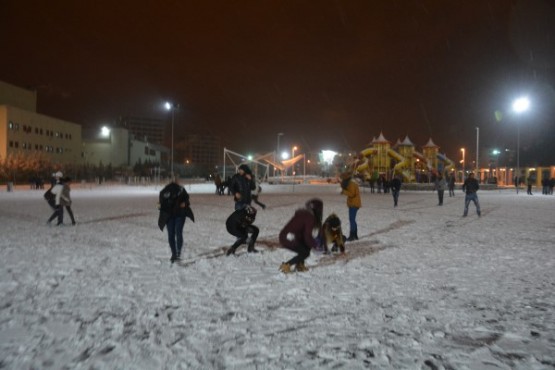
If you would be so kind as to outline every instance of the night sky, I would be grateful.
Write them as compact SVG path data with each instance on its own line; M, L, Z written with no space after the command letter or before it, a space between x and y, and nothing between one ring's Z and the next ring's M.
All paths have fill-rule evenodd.
M362 150L381 130L391 142L408 135L420 147L431 137L449 157L459 160L461 146L467 148L467 156L475 159L476 127L480 128L480 150L503 148L516 149L517 124L521 125L521 162L555 164L555 2L544 0L351 0L228 0L224 1L132 0L54 0L50 1L0 0L0 80L38 90L38 112L91 127L113 122L124 115L170 118L161 103L169 98L182 106L176 116L176 132L183 133L200 129L225 137L225 145L233 151L266 153L275 149L278 132L283 132L282 146L299 145L304 152L323 149ZM510 112L511 100L524 92L532 99L531 109L519 118Z

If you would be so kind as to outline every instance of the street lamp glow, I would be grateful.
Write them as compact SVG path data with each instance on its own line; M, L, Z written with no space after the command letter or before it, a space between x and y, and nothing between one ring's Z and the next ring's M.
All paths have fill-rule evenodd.
M168 101L169 102L165 102L164 107L169 111L171 111L171 160L170 167L171 177L173 178L174 174L173 170L174 154L174 128L175 114L175 110L179 108L179 105Z
M285 151L283 153L282 151L281 157L284 161L285 160L289 158L289 153Z
M517 99L513 102L513 103L512 107L514 112L519 113L521 113L529 109L530 103L528 97L522 97Z
M515 113L520 114L528 110L530 105L530 101L529 101L528 97L521 97L513 101L512 109ZM517 171L515 179L516 179L516 189L517 195L519 190L520 176L520 160L519 156L520 152L520 126L517 121Z
M105 138L109 137L110 135L110 128L106 126L103 126L101 129L101 136Z

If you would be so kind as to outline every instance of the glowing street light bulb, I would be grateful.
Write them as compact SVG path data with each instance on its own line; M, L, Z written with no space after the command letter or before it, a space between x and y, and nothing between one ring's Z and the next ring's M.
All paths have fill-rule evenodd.
M110 128L106 126L103 126L101 129L101 136L106 138L110 136Z
M516 99L513 103L512 108L516 113L520 113L525 111L529 109L530 103L529 99L527 97L523 97Z

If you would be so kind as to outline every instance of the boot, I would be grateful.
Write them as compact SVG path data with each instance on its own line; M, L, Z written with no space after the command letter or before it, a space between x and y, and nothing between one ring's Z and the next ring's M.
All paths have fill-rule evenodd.
M282 273L287 274L292 272L291 269L291 265L285 262L280 265L279 269Z
M350 234L348 238L347 237L347 241L351 241L358 240L358 237L357 232L350 232Z
M227 250L226 255L227 256L234 255L237 248L238 247L231 247Z
M301 262L296 265L296 269L294 269L298 272L307 272L309 270L306 266L304 262Z
M254 243L250 244L248 246L247 252L250 253L259 253L259 251L254 248Z

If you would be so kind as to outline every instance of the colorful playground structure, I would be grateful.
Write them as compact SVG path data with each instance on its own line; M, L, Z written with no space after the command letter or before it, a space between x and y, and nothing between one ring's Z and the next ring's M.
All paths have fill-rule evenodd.
M431 138L422 148L422 153L416 151L415 146L411 141L407 135L403 141L398 140L396 144L392 146L390 142L380 133L379 137L373 139L369 147L361 151L359 156L354 164L355 173L363 176L365 180L375 179L382 175L391 178L396 175L401 175L404 182L419 182L429 178L429 174L434 173L444 173L454 170L454 162L438 151L440 147L434 144Z

